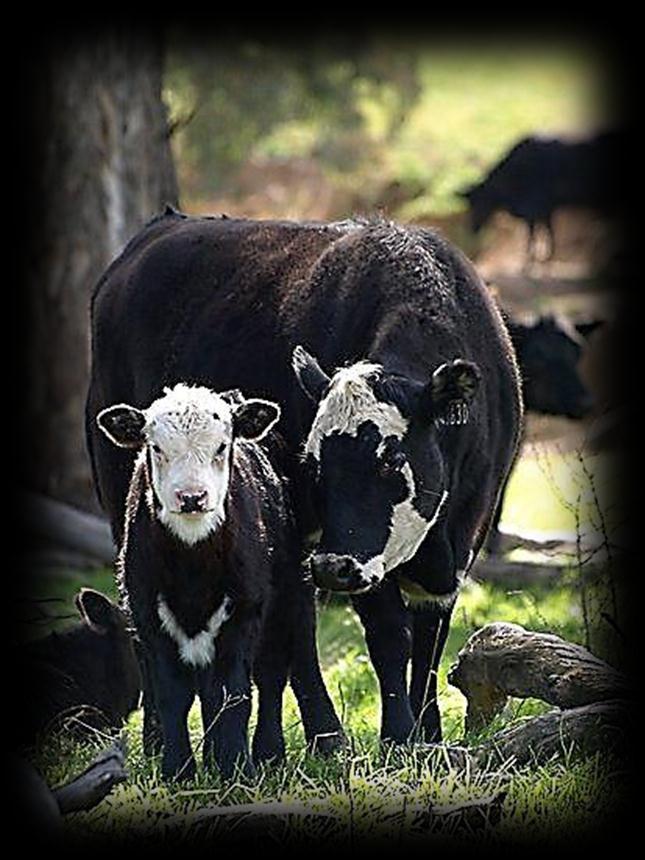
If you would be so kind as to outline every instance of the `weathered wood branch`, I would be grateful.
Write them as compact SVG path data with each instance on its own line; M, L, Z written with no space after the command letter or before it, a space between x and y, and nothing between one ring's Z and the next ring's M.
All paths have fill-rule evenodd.
M625 699L599 702L565 710L555 710L496 733L492 739L470 751L476 766L486 767L512 760L517 767L532 763L542 764L574 746L586 754L591 755L596 752L624 754L629 751L630 719L629 703Z
M80 557L90 557L107 564L111 564L115 556L115 549L109 526L106 520L86 512L78 510L66 504L35 493L25 493L22 499L21 509L23 524L28 534L53 543L72 551Z
M127 773L124 766L125 756L123 745L118 742L98 756L83 773L64 786L54 789L53 794L61 814L65 814L92 809L110 793L114 786L127 779Z
M510 589L523 588L535 585L556 584L562 580L564 574L568 573L568 569L558 565L508 561L500 556L491 556L487 558L479 559L472 568L470 575L475 581L482 581Z
M185 815L177 815L165 822L166 827L180 828L193 834L209 830L210 835L225 836L234 832L237 839L281 841L287 837L291 839L295 832L319 839L336 835L347 828L349 812L333 809L320 803L308 804L300 802L267 802L224 806L207 806ZM465 830L469 832L494 825L500 821L506 790L497 793L449 805L430 805L413 802L382 811L382 820L390 826L399 827L405 825L410 832L440 832L444 834Z
M629 698L630 692L628 682L624 675L579 645L568 642L555 635L528 631L519 625L497 622L485 626L470 637L448 675L449 682L458 688L468 699L466 722L467 731L481 727L503 708L509 696L537 698L561 708L572 708L612 699Z

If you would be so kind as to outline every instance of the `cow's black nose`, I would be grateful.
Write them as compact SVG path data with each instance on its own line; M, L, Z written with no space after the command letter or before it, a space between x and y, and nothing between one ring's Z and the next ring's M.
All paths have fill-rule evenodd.
M350 592L362 591L371 584L363 578L361 565L350 556L331 554L315 554L310 561L311 572L314 582L320 588L333 591Z
M207 506L208 493L205 490L198 493L189 493L178 491L177 495L181 513L197 513L205 511Z

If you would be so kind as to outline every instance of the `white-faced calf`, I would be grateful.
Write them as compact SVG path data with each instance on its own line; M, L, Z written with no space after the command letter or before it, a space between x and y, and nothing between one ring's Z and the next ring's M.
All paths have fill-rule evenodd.
M214 759L224 776L230 776L237 765L249 767L248 727L251 705L251 677L253 673L259 690L258 724L253 743L254 759L264 760L285 754L281 723L282 695L293 659L293 622L312 592L301 580L290 537L292 523L281 482L263 446L257 444L279 418L279 406L263 400L221 396L205 388L178 384L144 410L121 404L100 411L97 424L116 445L139 448L126 505L125 535L120 562L123 589L141 644L144 673L161 727L164 775L190 777L195 770L187 728L187 715L196 694L200 697L204 734L204 760ZM146 715L150 723L152 702L148 699Z

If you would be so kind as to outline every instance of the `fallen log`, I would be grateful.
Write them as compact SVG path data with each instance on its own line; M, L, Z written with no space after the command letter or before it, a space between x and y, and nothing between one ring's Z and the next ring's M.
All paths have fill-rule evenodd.
M92 809L106 797L116 785L127 780L127 773L125 769L125 749L123 743L118 741L92 761L88 768L70 782L53 790L53 795L60 811L64 815L72 812L85 811Z
M350 810L341 811L318 801L313 803L293 802L269 802L222 806L207 806L186 814L174 816L164 822L165 832L180 832L194 836L204 835L205 829L210 837L226 838L234 834L236 840L257 840L258 844L292 842L297 835L310 840L313 836L319 844L343 834L352 823ZM384 828L400 832L404 827L406 834L471 832L496 826L501 819L502 809L507 792L503 789L494 794L451 804L430 804L413 801L382 810L380 821ZM359 820L353 824L360 830Z
M467 697L466 731L477 729L491 720L504 706L509 696L537 698L564 709L577 707L612 699L630 698L631 693L625 676L581 646L564 640L556 635L529 631L516 624L497 622L485 626L471 636L458 655L457 661L448 674L448 681Z
M109 526L106 520L89 513L78 510L66 504L35 493L24 493L21 502L21 523L27 534L72 551L81 558L89 556L105 564L112 564L116 553Z
M499 556L491 556L477 560L471 571L470 577L476 581L485 582L511 590L529 587L536 585L549 585L556 584L562 581L563 577L569 575L569 567L565 567L555 564L542 564L538 563L509 561Z
M610 752L624 756L630 750L630 717L629 702L622 699L595 703L565 710L558 710L534 717L520 724L496 733L492 739L470 750L476 766L484 768L509 762L518 767L530 764L542 764L574 747L587 755Z
M100 803L116 785L128 779L125 767L125 749L121 742L117 742L97 757L84 772L70 782L53 790L49 788L43 777L27 759L10 754L9 761L9 830L18 823L20 829L15 831L15 836L20 839L21 847L58 845L64 834L62 816L73 812L90 810Z

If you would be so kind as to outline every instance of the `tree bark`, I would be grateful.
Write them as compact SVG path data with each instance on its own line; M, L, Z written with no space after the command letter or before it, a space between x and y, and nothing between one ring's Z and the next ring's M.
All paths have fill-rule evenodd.
M92 288L103 270L136 231L167 202L177 203L177 190L167 132L165 107L161 97L163 51L160 38L152 33L113 30L79 36L52 35L39 59L38 73L33 75L29 107L32 183L25 262L29 338L25 354L26 394L23 411L27 433L26 484L46 495L86 507L94 504L84 437L84 406L89 370L89 307Z
M564 640L555 635L528 631L516 624L498 622L487 625L472 635L458 655L458 659L448 675L449 682L460 689L467 699L466 731L481 727L503 708L509 696L534 697L562 708L572 708L611 699L628 697L630 693L627 678L581 646Z

